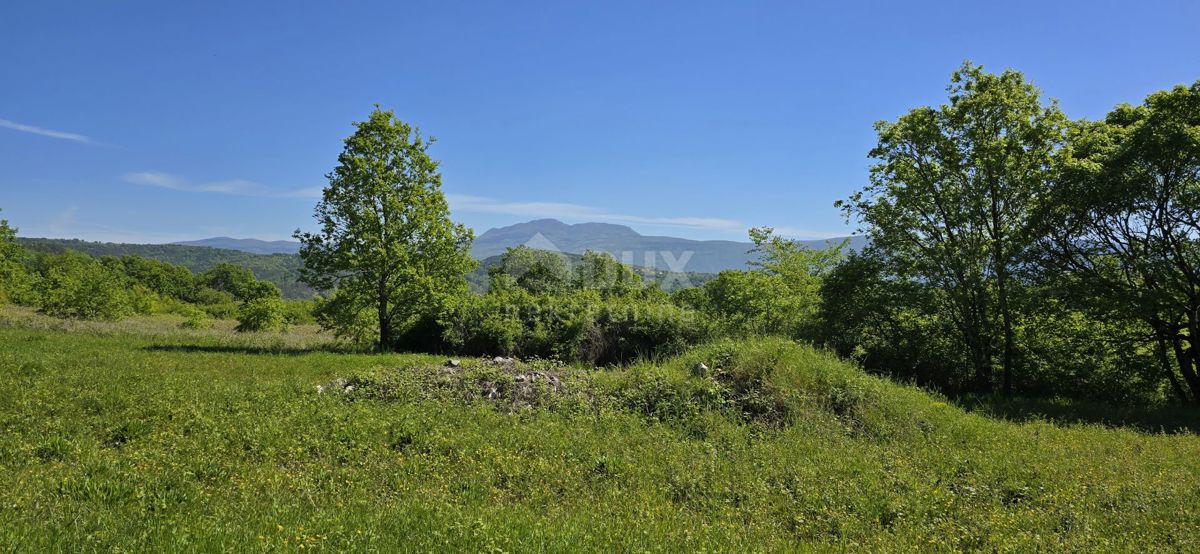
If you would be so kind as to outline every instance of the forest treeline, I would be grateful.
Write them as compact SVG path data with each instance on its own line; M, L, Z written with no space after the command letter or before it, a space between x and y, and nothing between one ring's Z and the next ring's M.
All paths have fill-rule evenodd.
M301 262L297 256L290 254L258 254L228 249L176 244L129 244L86 241L75 239L55 239L18 237L18 242L30 250L38 252L59 253L71 250L99 257L112 256L116 257L133 256L166 262L185 267L196 273L201 273L222 264L231 264L249 269L260 279L270 281L278 286L284 298L300 300L312 299L318 292L299 281Z
M246 331L309 318L350 341L379 349L536 357L607 365L674 354L690 345L728 336L778 335L823 345L875 372L955 393L1088 398L1130 404L1200 401L1200 248L1200 82L1154 93L1137 105L1118 105L1103 120L1071 120L1019 72L990 73L968 62L951 76L946 104L914 109L893 121L878 122L869 183L837 206L870 240L871 246L855 254L839 246L817 251L765 228L751 229L755 260L745 270L728 270L697 286L669 291L601 252L572 257L524 248L511 249L483 270L468 256L473 232L450 220L437 165L419 131L377 107L347 140L314 215L320 229L295 235L303 244L299 280L312 289L330 292L309 303L284 303L251 273L224 266L197 274L181 267L129 257L96 259L76 254L29 253L14 242L12 229L0 226L0 295L50 313L77 317L114 316L144 310L142 298L197 307L212 317L240 317ZM62 308L105 296L110 278L130 308Z

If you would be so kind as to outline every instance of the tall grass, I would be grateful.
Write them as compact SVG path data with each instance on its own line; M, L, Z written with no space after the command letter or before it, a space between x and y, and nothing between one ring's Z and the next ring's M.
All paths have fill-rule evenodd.
M222 330L152 332L142 328L56 329L8 320L0 336L0 549L20 551L413 550L494 551L758 551L808 549L1058 551L1200 551L1200 438L1188 433L1157 434L1100 426L1010 422L963 411L944 398L868 376L826 354L783 341L755 340L708 345L666 362L619 369L550 368L545 364L507 369L468 359L456 373L431 356L338 353L293 337L262 345ZM556 401L519 406L465 393L485 378L514 379L525 370L552 372L565 384ZM351 393L316 391L339 377L358 384Z

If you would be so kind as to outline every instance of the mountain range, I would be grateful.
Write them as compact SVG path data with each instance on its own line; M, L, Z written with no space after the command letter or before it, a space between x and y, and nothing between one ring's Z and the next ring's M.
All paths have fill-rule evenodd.
M714 273L727 269L743 269L752 258L750 242L719 240L696 240L665 236L642 235L628 226L596 222L569 224L553 219L541 219L509 226L490 229L476 238L471 253L479 261L503 254L507 248L525 245L533 248L579 254L590 250L608 252L627 264L661 270ZM293 254L299 251L299 242L216 237L200 240L180 242L174 244L228 249L259 254ZM867 243L863 236L801 241L814 248L824 248L850 238L850 249L859 250Z
M642 235L628 226L604 223L590 223L568 224L552 219L542 219L489 230L476 238L472 250L474 257L481 259L502 253L509 247L524 245L534 248L579 254L589 250L608 252L625 263L663 270L714 273L727 269L744 269L753 256L749 253L754 244L747 242L720 240L696 240L665 236ZM824 248L841 242L844 238L802 241L811 247ZM864 237L844 237L851 239L851 248L858 249L865 245Z
M242 239L227 237L213 237L199 240L175 242L171 244L190 246L200 246L214 248L234 250L257 254L295 254L299 252L300 242L286 240L266 241L252 238Z

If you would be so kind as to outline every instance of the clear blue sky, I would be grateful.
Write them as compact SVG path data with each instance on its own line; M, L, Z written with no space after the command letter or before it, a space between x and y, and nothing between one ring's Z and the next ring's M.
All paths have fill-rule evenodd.
M894 118L912 107L942 102L949 74L966 58L995 70L1019 68L1073 117L1099 117L1118 102L1138 102L1149 92L1200 79L1200 2L947 2L943 3L655 2L88 2L5 2L0 13L0 215L20 227L23 235L156 242L222 235L276 239L311 225L312 196L336 161L341 141L377 102L440 139L432 153L443 162L444 186L457 219L479 230L539 217L624 222L644 232L690 237L744 239L746 226L771 225L803 238L845 234L851 229L830 204L864 185L875 120Z

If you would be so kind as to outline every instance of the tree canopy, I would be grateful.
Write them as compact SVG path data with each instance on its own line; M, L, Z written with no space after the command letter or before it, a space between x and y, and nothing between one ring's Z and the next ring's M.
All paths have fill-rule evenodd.
M967 63L952 75L946 105L916 108L893 122L877 123L879 142L869 155L877 161L871 168L870 185L840 204L848 218L861 221L876 250L883 253L897 274L922 280L938 288L975 368L976 387L984 392L993 389L993 352L1001 350L1005 392L1010 392L1016 358L1013 315L1014 275L1039 234L1033 212L1053 170L1053 155L1062 141L1066 119L1054 102L1043 102L1039 91L1018 72L988 73L979 66Z
M370 312L377 327L379 350L392 349L395 330L406 331L442 304L447 296L464 292L467 286L465 274L475 263L468 253L473 234L468 228L450 221L448 205L441 190L440 164L427 154L432 141L424 139L417 129L396 118L393 112L376 108L365 121L355 123L356 132L346 139L336 167L327 177L329 181L314 212L320 230L310 233L297 230L294 236L302 242L303 281L321 290L337 289L337 302L327 306L325 325L338 329L357 328L364 319L364 312Z

